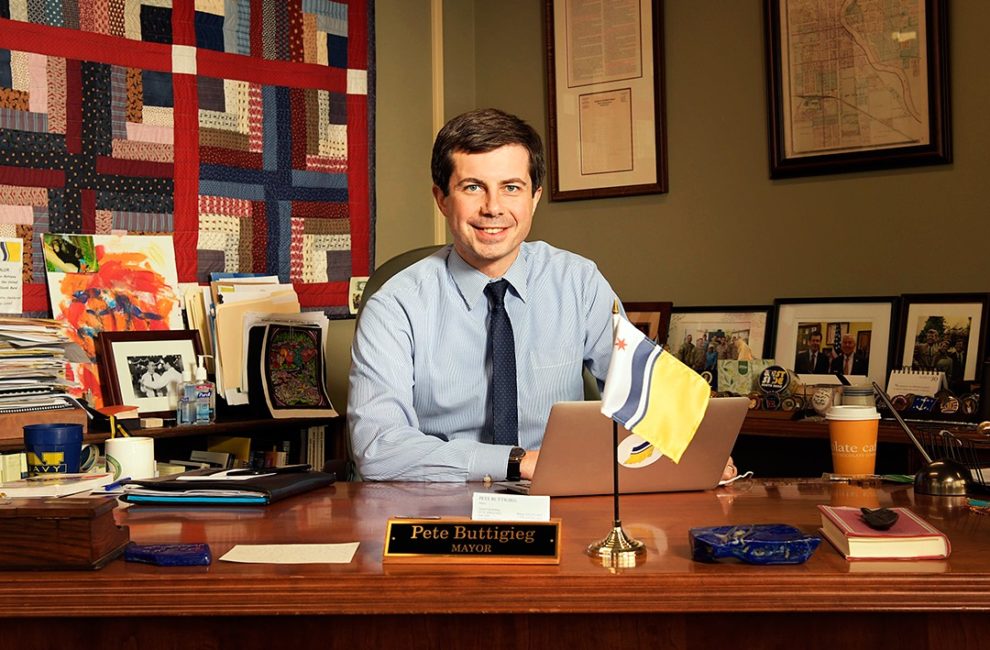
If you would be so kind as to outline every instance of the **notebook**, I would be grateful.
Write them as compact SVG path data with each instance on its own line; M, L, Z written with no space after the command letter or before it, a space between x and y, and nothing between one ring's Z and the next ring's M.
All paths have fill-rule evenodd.
M613 490L613 445L612 420L600 414L600 401L559 402L551 408L536 469L532 481L496 482L497 486L515 492L534 495L569 496L611 494ZM749 400L744 397L711 398L705 416L694 438L677 465L619 425L619 489L621 493L673 492L711 489L717 486L748 410Z

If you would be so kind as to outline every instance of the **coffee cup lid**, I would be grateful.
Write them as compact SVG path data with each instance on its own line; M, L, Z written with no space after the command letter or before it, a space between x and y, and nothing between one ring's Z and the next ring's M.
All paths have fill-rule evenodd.
M824 416L828 420L873 420L880 419L880 415L876 408L872 406L858 405L838 405L830 407Z

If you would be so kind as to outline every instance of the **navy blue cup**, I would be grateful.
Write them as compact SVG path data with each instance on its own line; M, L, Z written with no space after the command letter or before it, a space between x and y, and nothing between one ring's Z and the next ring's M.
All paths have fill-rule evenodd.
M83 428L81 424L65 423L56 424L32 424L23 427L24 439L29 475L60 473L77 473L90 469L95 462L98 452L94 445L83 445ZM84 448L87 453L83 459Z

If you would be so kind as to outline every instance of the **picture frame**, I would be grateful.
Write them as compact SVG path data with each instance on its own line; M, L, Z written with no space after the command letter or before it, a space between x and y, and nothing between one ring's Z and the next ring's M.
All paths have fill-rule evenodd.
M769 157L771 179L923 165L947 164L952 161L946 0L907 0L874 8L883 15L864 18L858 14L809 16L807 12L792 12L797 0L764 0Z
M694 307L674 307L671 314L669 332L667 340L668 348L681 358L679 350L687 341L687 335L692 337L691 343L695 343L700 335L708 338L721 336L730 343L734 336L742 339L753 358L765 358L770 350L770 339L769 335L772 330L773 307L769 305L758 306L716 306ZM735 355L727 358L740 359L738 350Z
M579 11L577 0L545 0L545 33L548 94L548 177L551 201L557 201L666 193L668 185L665 109L662 0L623 0L595 5L600 11L591 17ZM590 56L588 43L603 44ZM618 47L603 46L621 41ZM580 39L581 47L571 45Z
M838 298L784 298L775 300L775 326L773 356L777 365L795 371L799 355L814 344L809 340L803 340L799 334L816 332L821 335L820 351L826 355L825 359L817 362L815 368L799 374L805 384L837 383L836 374L867 378L884 386L893 355L899 303L899 297L842 297ZM842 342L848 338L854 351L850 355L850 373L842 365ZM863 351L857 346L863 341L870 347ZM859 336L868 332L868 336Z
M169 385L176 380L181 382L183 369L196 366L197 358L202 352L196 330L162 330L158 331L102 331L96 338L99 371L104 403L108 405L128 405L137 407L139 414L143 416L175 417L174 394L169 396Z
M951 386L959 386L965 383L979 380L983 360L987 351L988 320L990 304L990 293L947 293L943 294L905 294L901 296L900 326L896 356L896 367L926 370L948 369L947 378ZM950 358L949 369L938 363L939 353L931 357L925 353L929 345L927 331L933 327L936 331L938 342L947 344L946 353Z
M626 318L639 329L651 340L658 343L663 343L666 339L671 316L672 302L624 302L623 307L626 313Z

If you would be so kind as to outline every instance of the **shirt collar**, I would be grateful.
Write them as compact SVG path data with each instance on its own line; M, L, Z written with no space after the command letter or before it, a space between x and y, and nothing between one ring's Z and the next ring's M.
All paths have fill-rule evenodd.
M468 309L472 310L479 304L487 308L487 300L484 295L484 288L490 282L494 280L471 266L460 257L455 248L451 245L451 251L447 261L448 270ZM528 293L527 288L528 251L524 242L520 253L508 270L502 277L507 280L517 295L526 303Z

